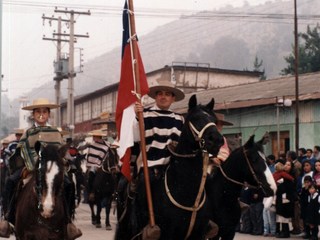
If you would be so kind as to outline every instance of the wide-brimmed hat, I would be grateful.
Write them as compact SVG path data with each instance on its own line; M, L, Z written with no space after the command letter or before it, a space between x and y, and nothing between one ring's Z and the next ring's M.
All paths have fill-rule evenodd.
M89 135L94 136L107 136L107 134L103 134L101 130L93 130L93 132L90 132Z
M219 121L223 124L221 125L232 126L233 124L233 123L225 121L225 119L224 121L225 115L219 113L215 113L216 116L218 120Z
M23 135L24 131L23 129L16 129L15 135Z
M71 133L68 131L64 130L63 131L61 127L57 127L58 130L61 135L68 135Z
M3 139L2 144L9 144L9 140L7 139Z
M183 92L180 90L176 88L175 88L174 84L168 81L164 80L161 81L159 81L159 84L154 86L150 87L150 91L147 95L154 99L155 99L156 92L161 90L165 90L169 91L173 93L175 97L175 102L183 100L185 96Z
M39 98L41 99L37 99L33 100L33 105L28 106L21 108L24 110L32 110L38 108L43 108L41 107L52 109L58 108L61 106L58 104L51 104L49 100L50 99L43 98Z

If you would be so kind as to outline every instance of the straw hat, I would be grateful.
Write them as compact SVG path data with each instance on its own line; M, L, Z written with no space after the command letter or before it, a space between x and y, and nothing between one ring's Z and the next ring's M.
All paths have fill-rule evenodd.
M68 131L62 130L62 128L61 127L57 127L57 128L61 135L68 135L71 133Z
M23 135L24 131L23 129L16 129L15 135Z
M89 133L89 135L94 136L107 136L107 134L103 134L101 130L93 130L93 132Z
M172 92L175 96L175 102L183 100L185 96L183 92L175 87L173 83L170 82L165 80L161 80L158 85L157 85L150 87L150 91L147 95L154 99L155 99L156 92L160 90L166 90Z
M2 144L9 144L9 140L7 139L3 139Z
M224 121L225 115L219 113L215 113L216 116L218 120L219 121L223 124L221 125L232 126L233 124L233 123L225 121L225 119Z
M37 99L33 100L33 105L28 106L21 108L24 110L32 110L38 108L43 108L41 107L52 109L58 108L61 106L58 104L51 104L48 99L44 98L39 98L41 99Z

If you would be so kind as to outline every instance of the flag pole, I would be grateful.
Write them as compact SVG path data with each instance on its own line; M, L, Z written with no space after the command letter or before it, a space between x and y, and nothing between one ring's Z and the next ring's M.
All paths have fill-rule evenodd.
M144 113L140 112L138 114L140 134L141 142L140 141L141 147L141 152L143 161L146 190L148 206L149 214L150 226L154 228L155 224L153 208L150 183L148 168L146 149L145 135L144 128L144 123L143 114ZM133 0L128 0L130 13L129 15L131 31L132 43L133 58L135 61L133 65L136 83L136 94L141 95L140 81L139 70L138 59L137 44L137 40L135 26L134 11L133 4ZM137 102L141 103L141 98L137 98Z

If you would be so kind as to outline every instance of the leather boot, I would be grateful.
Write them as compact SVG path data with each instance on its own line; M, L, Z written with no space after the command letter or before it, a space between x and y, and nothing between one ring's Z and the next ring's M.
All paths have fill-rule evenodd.
M247 211L249 210L250 206L247 204L239 200L239 202L241 210L241 214L243 214Z
M82 231L76 227L73 223L68 223L67 226L67 238L68 240L72 240L82 236Z
M205 237L206 239L210 239L214 237L218 234L219 229L218 225L213 222L214 221L209 220L209 221L206 231Z
M142 239L145 240L157 240L159 239L161 234L161 230L160 230L159 226L155 225L156 226L152 227L151 226L149 223L142 231Z
M0 237L7 238L9 238L11 233L9 222L5 220L4 220L0 222Z

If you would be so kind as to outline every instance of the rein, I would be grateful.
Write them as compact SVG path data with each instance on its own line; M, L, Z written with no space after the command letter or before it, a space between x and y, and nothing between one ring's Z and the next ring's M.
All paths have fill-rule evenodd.
M219 167L221 172L226 179L236 184L251 188L258 190L261 189L265 194L265 192L262 187L262 184L258 179L251 165L246 153L247 151L243 146L243 152L245 156L246 160L252 175L253 175L254 178L258 185L259 186L251 186L253 185L243 183L235 180L228 177L225 172L224 172L222 167L221 164L215 164L215 166Z
M203 154L203 172L201 181L199 189L194 205L191 207L187 207L182 205L175 201L170 192L167 182L167 172L170 166L170 164L167 168L165 174L165 185L166 193L171 202L177 207L184 210L191 211L192 213L188 230L187 234L185 238L186 239L189 237L193 229L196 218L197 212L204 204L206 199L206 195L204 189L205 184L207 175L207 171L209 159L209 154L205 148L205 141L202 137L205 130L211 126L216 126L216 123L208 123L200 132L195 128L191 122L189 122L189 126L192 133L196 141L198 141L201 150ZM192 158L198 155L200 151L199 148L195 154L177 154L168 146L169 151L175 156L185 158ZM203 193L203 199L201 203L200 202Z

